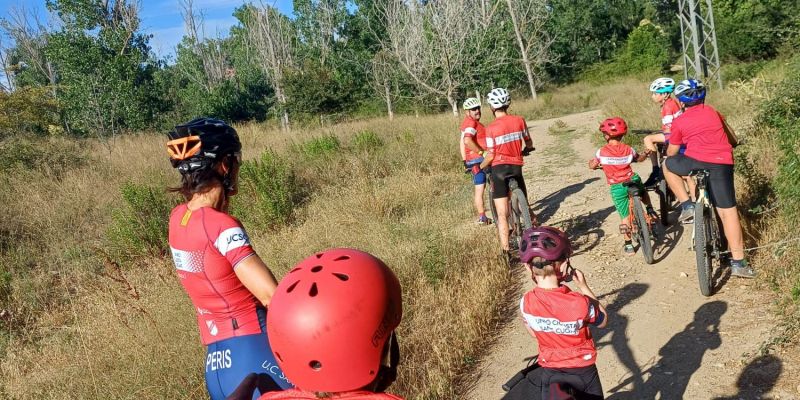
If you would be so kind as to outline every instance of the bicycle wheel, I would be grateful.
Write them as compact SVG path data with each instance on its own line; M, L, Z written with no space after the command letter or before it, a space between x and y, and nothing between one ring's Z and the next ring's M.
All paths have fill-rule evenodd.
M641 199L639 196L631 196L633 200L634 222L636 225L636 230L635 235L638 239L644 257L647 264L653 264L654 260L653 243L652 239L653 235L648 224Z
M660 219L663 226L668 226L668 216L671 206L670 193L665 180L661 179L659 182L657 187L659 200L659 209Z
M516 243L518 248L521 243L522 233L526 230L532 227L532 223L530 215L530 211L527 203L527 199L521 189L514 187L511 192L511 210L510 214L512 221L512 236Z
M695 208L694 227L694 241L698 278L701 294L704 296L710 296L712 288L711 279L713 257L711 249L712 243L711 232L713 228L712 225L710 211L704 204L697 204Z

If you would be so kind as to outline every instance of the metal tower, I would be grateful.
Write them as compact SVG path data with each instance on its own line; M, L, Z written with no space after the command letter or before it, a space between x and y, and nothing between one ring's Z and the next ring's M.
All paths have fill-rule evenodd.
M712 0L678 0L681 32L682 50L684 66L684 74L686 78L692 77L701 78L707 83L715 79L721 89L723 84L720 69L719 55L716 37L712 5Z

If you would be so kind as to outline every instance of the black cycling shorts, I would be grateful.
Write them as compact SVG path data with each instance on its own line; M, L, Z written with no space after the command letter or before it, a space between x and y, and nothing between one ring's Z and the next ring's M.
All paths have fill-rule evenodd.
M668 157L665 162L667 168L674 173L681 176L688 176L692 170L701 169L705 169L709 171L709 176L708 180L709 184L708 191L711 203L718 208L731 208L737 206L736 201L734 183L734 170L733 165L727 164L717 164L700 161L686 156L682 154Z
M592 400L596 399L600 400L604 398L603 391L598 371L595 364L587 367L555 369L547 368L541 368L542 399L561 398L557 393L551 393L551 390L559 390L558 386L553 386L553 384L566 384L576 391L574 398Z
M509 187L508 183L511 178L515 178L519 186L527 198L527 191L524 179L522 175L522 166L516 165L502 164L491 167L492 198L496 199L509 197Z

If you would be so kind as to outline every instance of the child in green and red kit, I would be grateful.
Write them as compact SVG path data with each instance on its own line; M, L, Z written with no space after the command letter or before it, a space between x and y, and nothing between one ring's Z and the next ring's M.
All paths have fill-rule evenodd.
M611 197L616 209L622 220L620 231L624 234L625 240L623 249L626 255L632 255L636 253L631 240L631 220L628 192L625 183L632 182L644 189L641 179L631 168L631 163L644 161L648 156L644 154L640 155L630 146L620 141L627 132L627 125L624 120L618 117L613 117L603 121L600 126L600 130L608 143L597 151L594 158L589 161L590 169L602 168L610 188ZM655 219L655 214L648 196L644 195L642 199L646 206L646 213Z

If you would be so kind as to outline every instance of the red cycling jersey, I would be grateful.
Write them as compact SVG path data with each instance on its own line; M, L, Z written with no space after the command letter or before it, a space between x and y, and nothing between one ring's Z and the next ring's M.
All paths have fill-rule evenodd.
M491 165L524 165L523 158L521 154L524 144L524 140L530 137L528 131L526 122L523 118L515 115L506 115L496 119L487 126L486 131L486 139L487 149L495 155Z
M196 308L198 324L203 344L206 345L232 337L262 333L256 309L260 304L253 294L243 285L234 272L236 265L244 259L255 254L248 237L240 223L228 214L206 207L191 212L185 203L174 208L171 214L169 224L169 242L177 274L185 290Z
M572 292L568 287L563 285L556 289L545 289L537 287L525 294L519 303L525 324L533 330L539 345L539 357L538 361L541 366L549 368L576 368L589 366L596 363L596 349L588 325L597 323L598 312L587 297L577 292Z
M631 165L638 156L634 149L628 145L621 142L617 144L608 144L599 149L596 153L595 158L601 163L603 172L605 173L607 179L607 183L611 185L628 181L633 176L633 172Z
M462 140L466 137L472 137L480 148L486 149L486 131L484 126L478 121L468 115L462 123L460 128ZM472 151L469 147L465 145L465 152L466 156L465 161L471 161L479 158L482 156Z
M709 105L700 104L688 108L673 122L670 140L671 144L679 145L686 144L686 150L685 155L696 160L716 164L734 164L733 149L724 130L724 119L720 113Z
M320 398L313 392L309 392L296 389L291 389L283 391L275 391L266 393L257 399L259 400L317 400ZM404 400L400 396L384 393L375 393L363 391L354 391L352 392L336 393L327 398L334 399L351 400Z
M669 135L671 129L671 125L674 119L678 117L682 113L680 106L675 99L670 97L666 100L662 106L661 111L662 131L665 135Z

